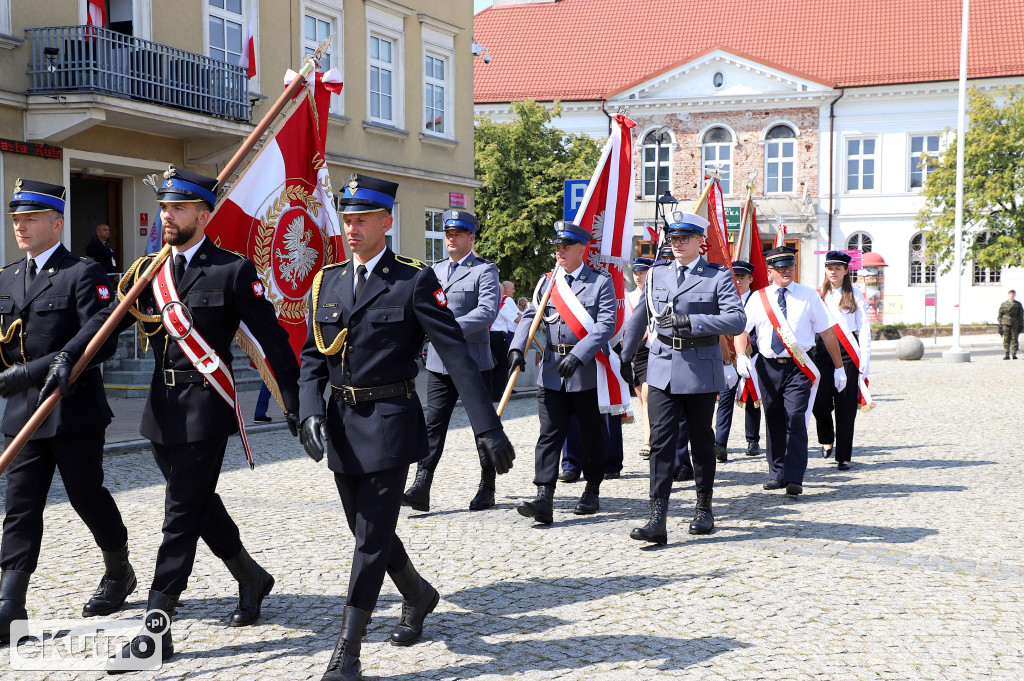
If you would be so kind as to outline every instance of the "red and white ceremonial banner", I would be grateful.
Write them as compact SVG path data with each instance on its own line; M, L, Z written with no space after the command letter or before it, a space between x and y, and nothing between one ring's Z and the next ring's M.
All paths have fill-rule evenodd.
M275 136L266 143L236 181L214 214L205 233L220 247L245 254L255 264L265 297L275 305L279 322L287 332L297 357L306 338L307 294L315 276L323 266L345 259L344 247L325 157L325 137L330 94L341 90L341 80L336 68L327 72L311 74L297 96L299 101ZM273 376L258 344L243 325L237 339L253 360L275 397L279 396Z
M238 64L239 66L247 69L247 79L251 80L256 74L255 35L255 15L250 20L243 43L242 50Z
M88 0L87 7L87 25L102 28L106 26L106 15L105 11L104 0Z
M814 403L820 379L820 373L816 366L796 340L791 326L779 307L777 301L767 295L766 289L760 289L757 293L772 326L797 366L811 382L811 388L805 414L806 427L809 427Z
M620 361L616 353L600 349L595 356L599 405L601 413L622 414L626 412L630 403L629 389L620 375ZM550 299L557 312L572 332L581 340L593 330L596 322L579 301L565 277L565 272L558 268Z
M836 322L832 327L841 345L853 361L858 370L858 409L865 412L870 411L875 405L869 391L869 380L860 372L861 362L861 353L860 344L849 328L844 316L832 315Z
M704 243L701 248L701 254L710 262L725 266L731 271L731 259L728 246L723 196L718 177L704 178L712 184L706 195L706 199L696 207L695 213L711 222L707 230Z
M740 234L738 238L734 259L748 262L754 266L753 279L750 289L755 291L768 286L767 268L760 239L759 230L756 220L756 207L749 195L742 211Z

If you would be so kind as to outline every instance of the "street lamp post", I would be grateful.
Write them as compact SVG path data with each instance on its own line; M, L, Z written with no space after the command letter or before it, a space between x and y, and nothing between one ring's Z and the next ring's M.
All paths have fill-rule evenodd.
M656 198L655 211L655 221L656 227L660 230L666 228L668 223L665 217L667 209L666 206L671 206L678 203L677 199L670 193L667 181L665 192L659 196L661 168L661 153L663 143L671 140L668 126L663 126L654 132L654 138L657 142L657 147L655 163L655 193ZM659 217L664 223L659 222Z

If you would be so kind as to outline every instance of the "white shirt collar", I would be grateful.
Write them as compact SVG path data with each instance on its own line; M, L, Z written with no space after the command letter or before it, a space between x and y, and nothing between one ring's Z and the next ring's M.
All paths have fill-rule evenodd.
M687 273L693 272L697 266L700 260L700 256L699 256L693 260L685 265ZM682 266L677 259L674 262L677 273L680 266Z
M461 265L472 255L472 251L471 249L464 257L457 261L458 264ZM449 259L449 263L453 262L450 257Z
M42 271L49 259L62 243L59 240L56 244L37 256L27 258L35 261L37 273Z
M573 277L573 281L577 281L585 263L581 263L580 266L570 273L567 272L566 274Z
M179 254L185 256L186 262L186 267L188 267L194 255L207 239L204 235L203 238L196 244L185 251L179 251L176 246L172 246L172 259Z
M375 256L367 262L362 264L366 265L367 275L374 270L374 268L386 251L388 247L385 247ZM353 266L356 267L360 264L357 260L353 260Z

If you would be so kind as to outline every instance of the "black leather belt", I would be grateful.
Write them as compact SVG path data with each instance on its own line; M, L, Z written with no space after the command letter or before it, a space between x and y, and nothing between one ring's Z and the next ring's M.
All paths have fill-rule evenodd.
M686 338L657 334L658 339L664 344L670 346L674 349L678 350L715 345L719 343L719 335Z
M766 361L778 363L780 364L793 363L794 359L791 357L777 357L773 358L763 357Z
M575 344L552 344L551 347L553 352L557 354L562 356L570 354L571 350L575 347Z
M183 370L163 369L163 380L166 386L171 387L181 384L206 383L207 379L206 375L196 370Z
M348 405L353 406L359 403L384 399L401 395L410 396L415 390L415 383L411 379L381 386L362 388L348 386L336 386L332 384L331 388L333 396Z

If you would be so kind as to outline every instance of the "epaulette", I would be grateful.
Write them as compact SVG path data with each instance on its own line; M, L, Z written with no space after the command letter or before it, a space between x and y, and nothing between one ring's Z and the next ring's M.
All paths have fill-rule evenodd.
M228 253L235 255L240 258L245 259L249 258L245 254L227 249L222 248L220 249Z
M662 266L668 265L675 261L672 260L663 259L657 260L651 265L652 268Z
M729 268L719 263L709 262L707 263L710 268L722 271L728 270Z
M432 266L446 262L450 258L445 258L432 262Z
M478 255L476 255L477 260L483 263L492 264L494 264L493 261Z
M404 256L396 253L395 256L396 262L412 267L418 270L428 269L428 265L424 262L420 260Z
M347 259L340 262L324 265L322 269L325 270L346 265L350 261Z

